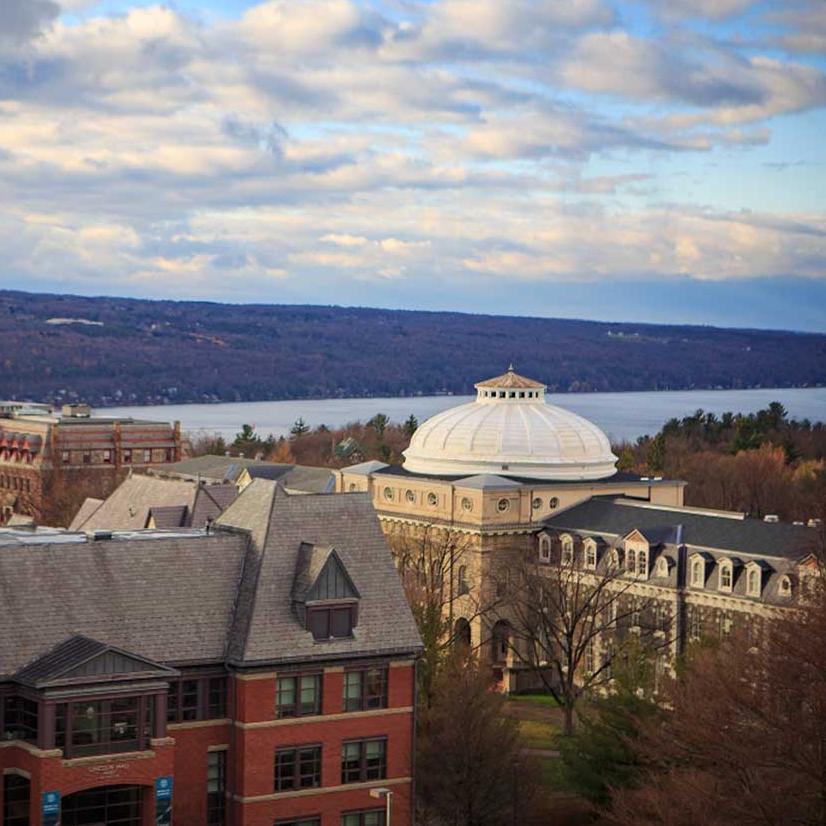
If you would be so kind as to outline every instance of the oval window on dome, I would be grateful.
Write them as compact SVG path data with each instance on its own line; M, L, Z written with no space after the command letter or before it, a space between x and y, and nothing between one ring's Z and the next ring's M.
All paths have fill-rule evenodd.
M556 497L552 497L549 501L549 507L552 509L556 509L559 505L559 499Z
M383 495L386 501L393 501L393 490L389 487L385 487L383 491Z
M463 510L470 512L473 508L473 504L471 499L467 497L463 497L461 501L461 505Z
M532 500L532 506L534 510L537 510L541 508L542 504L542 499L538 497L537 497Z
M414 491L408 489L405 495L407 502L412 503L416 503L416 496Z
M438 504L438 499L437 494L433 492L429 492L427 496L427 502L429 506L434 507Z
M510 506L510 500L505 498L501 498L497 504L497 508L500 513L503 513L509 510Z

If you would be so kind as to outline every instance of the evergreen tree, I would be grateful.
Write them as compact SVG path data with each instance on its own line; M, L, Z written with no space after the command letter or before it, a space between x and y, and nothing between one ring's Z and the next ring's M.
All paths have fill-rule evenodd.
M310 429L301 416L294 423L290 430L291 437L300 437L308 433Z

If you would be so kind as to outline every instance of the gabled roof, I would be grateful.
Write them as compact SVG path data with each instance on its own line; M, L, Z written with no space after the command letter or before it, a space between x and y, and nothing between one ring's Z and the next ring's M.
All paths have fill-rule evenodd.
M206 526L209 521L217 518L238 497L238 491L234 484L201 484L197 491L190 521L191 526L199 528Z
M102 541L90 541L82 534L33 535L28 542L3 545L0 559L0 679L6 679L72 636L84 636L158 663L222 662L233 617L248 539L243 535L224 533L209 535L197 532L175 535L141 531Z
M188 507L185 505L178 505L174 506L170 506L150 507L147 522L147 527L151 524L160 529L183 527L187 525Z
M98 682L127 677L131 679L142 677L164 677L175 676L178 672L159 663L82 635L73 635L50 651L19 670L13 677L16 682L38 688L50 684L62 684L80 682Z
M228 660L240 664L295 662L386 654L415 654L422 648L419 635L368 493L291 495L275 483L256 479L217 521L215 526L249 530L252 550L246 562ZM316 642L292 610L297 571L304 588L324 558L325 549L333 549L360 595L358 625L352 638Z
M304 603L315 600L332 599L358 599L360 595L339 555L333 547L328 545L322 546L305 543L300 544L292 593L293 601Z

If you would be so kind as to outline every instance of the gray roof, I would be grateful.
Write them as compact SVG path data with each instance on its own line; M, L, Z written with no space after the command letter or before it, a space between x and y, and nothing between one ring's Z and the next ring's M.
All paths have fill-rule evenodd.
M186 525L188 513L188 509L186 505L171 506L153 507L149 509L149 518L154 523L154 527L161 529L182 527Z
M250 664L273 661L273 650L281 651L276 661L289 662L385 654L419 652L421 642L398 575L368 494L289 495L280 485L256 479L217 521L218 525L251 529L253 556L245 567L238 616L229 651L229 661ZM302 545L333 547L359 595L358 622L353 637L317 643L292 610L292 589L297 574Z
M486 490L491 489L521 488L521 484L514 480L492 474L480 474L473 476L457 479L454 483L457 487Z
M617 537L624 536L634 528L661 541L667 541L670 534L676 535L676 527L681 525L681 543L689 546L772 557L801 557L812 550L816 532L809 528L782 522L768 523L761 520L686 508L653 506L647 503L636 503L617 497L594 497L587 501L547 518L544 522L548 527L594 533Z
M238 496L238 491L234 484L201 484L197 491L189 525L199 528L206 526L208 522L216 519Z
M118 535L107 541L88 541L83 535L63 534L3 546L0 555L0 675L12 675L73 635L82 635L160 663L214 662L223 660L247 543L243 536L228 534L209 535L195 531L166 534L158 530Z

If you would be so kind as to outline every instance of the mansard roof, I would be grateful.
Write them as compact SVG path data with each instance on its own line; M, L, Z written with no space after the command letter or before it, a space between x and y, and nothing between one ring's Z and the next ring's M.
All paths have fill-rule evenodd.
M588 532L622 538L635 528L647 536L671 536L667 544L679 544L729 553L741 553L774 557L803 557L810 549L816 533L808 527L779 522L772 523L739 515L685 508L660 506L621 497L599 496L546 518L545 525L552 528Z

